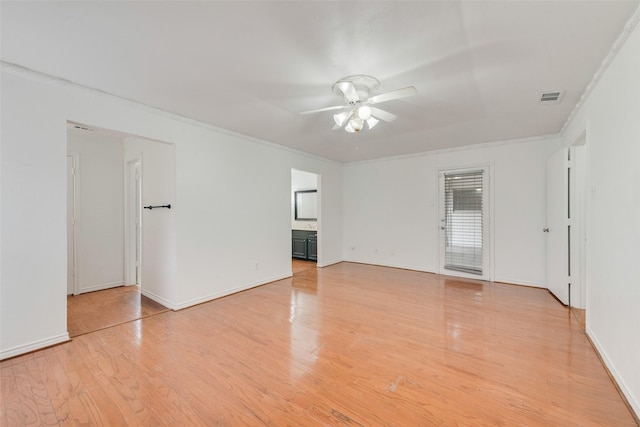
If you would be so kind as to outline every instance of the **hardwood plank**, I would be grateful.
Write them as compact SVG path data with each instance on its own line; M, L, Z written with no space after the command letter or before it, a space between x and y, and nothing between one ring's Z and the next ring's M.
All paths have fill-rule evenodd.
M138 286L121 286L119 287L67 297L67 319L69 336L73 337L105 328L158 314L169 310L169 309L141 294Z
M586 310L582 309L571 308L571 312L572 312L583 331L586 330Z
M496 425L567 426L636 425L632 417L574 316L545 290L366 265L343 263L324 268L302 268L289 278L177 312L170 311L75 337L71 342L0 363L2 378L0 418L3 425L235 425Z
M297 273L308 270L314 270L317 268L317 264L315 261L298 259L296 258L292 258L292 271L294 275Z

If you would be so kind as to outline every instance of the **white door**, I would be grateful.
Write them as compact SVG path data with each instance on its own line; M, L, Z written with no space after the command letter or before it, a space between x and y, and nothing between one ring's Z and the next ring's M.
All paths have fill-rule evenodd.
M569 152L568 148L564 148L553 155L547 162L547 225L543 230L547 236L547 287L566 306L569 302L569 277L568 264L569 248L568 244L570 231L568 222L569 212L568 197L569 179L568 158Z
M490 253L489 230L490 224L489 169L485 167L469 169L448 170L439 172L439 242L440 274L480 279L485 280L490 280Z
M141 284L141 199L141 184L140 159L135 159L127 162L126 179L126 222L125 255L126 285Z
M67 155L67 295L75 294L75 279L76 275L75 268L75 222L76 212L75 207L76 203L75 166L75 159L73 155Z

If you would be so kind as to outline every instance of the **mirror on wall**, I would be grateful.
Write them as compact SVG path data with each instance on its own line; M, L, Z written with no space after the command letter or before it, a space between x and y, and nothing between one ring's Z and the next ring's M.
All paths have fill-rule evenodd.
M295 220L317 220L317 190L304 190L302 191L295 191L294 206L295 204Z

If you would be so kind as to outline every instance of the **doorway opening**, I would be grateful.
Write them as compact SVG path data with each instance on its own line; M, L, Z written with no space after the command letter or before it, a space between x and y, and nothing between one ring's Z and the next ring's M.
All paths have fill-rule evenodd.
M145 283L143 256L144 252L143 235L144 224L142 206L144 200L143 177L143 153L151 169L168 170L173 163L174 152L172 146L155 141L145 140L117 132L69 123L67 135L67 166L68 170L67 189L67 237L68 259L67 322L69 336L73 337L169 310L162 303L146 292L154 290L154 282ZM151 231L165 231L171 214L158 214L154 212ZM150 246L152 260L159 250L170 250L169 243L160 242ZM172 187L166 182L160 182L151 189ZM160 202L173 202L173 195L169 196ZM154 174L149 181L157 180ZM153 266L154 271L163 269ZM152 278L157 272L149 273Z
M586 153L584 144L586 140L583 135L572 146L563 148L552 155L547 162L547 221L544 230L547 241L547 286L550 292L564 305L575 311L576 319L584 330L586 326L586 256L585 221L584 214L586 210Z
M320 176L314 173L293 169L291 169L291 243L292 272L303 271L311 268L315 268L320 260L320 201Z

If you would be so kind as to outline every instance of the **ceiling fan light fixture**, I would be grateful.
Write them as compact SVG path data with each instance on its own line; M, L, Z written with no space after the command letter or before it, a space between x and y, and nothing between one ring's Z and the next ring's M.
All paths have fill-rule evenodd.
M363 128L364 122L361 118L357 117L354 117L349 120L349 126L356 132L358 132Z
M357 110L357 116L361 119L366 121L367 120L371 117L371 108L365 105L364 106L360 106Z
M350 133L356 133L363 129L365 122L370 130L381 121L392 123L398 116L377 108L377 104L416 95L417 91L415 87L411 86L372 96L371 95L379 86L379 81L374 77L367 75L351 75L338 80L333 86L333 92L343 98L344 104L320 108L301 112L300 114L308 114L336 110L344 110L339 113L333 114L335 124L332 129L336 130L341 128Z
M345 111L337 114L334 114L334 120L336 124L340 127L342 127L348 118L351 116L352 112L349 112Z

